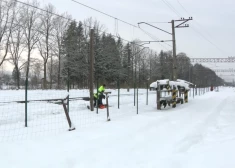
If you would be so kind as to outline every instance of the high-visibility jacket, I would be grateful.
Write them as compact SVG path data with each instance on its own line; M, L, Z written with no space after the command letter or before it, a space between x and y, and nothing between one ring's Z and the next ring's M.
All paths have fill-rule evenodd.
M94 95L94 97L97 99L98 96L96 92Z
M95 93L94 96L97 100L99 96L99 100L100 99L100 95L102 99L104 97L105 99L105 97L102 92L101 93L97 93L99 94Z
M105 91L105 87L102 85L101 85L98 90L98 92L104 92Z

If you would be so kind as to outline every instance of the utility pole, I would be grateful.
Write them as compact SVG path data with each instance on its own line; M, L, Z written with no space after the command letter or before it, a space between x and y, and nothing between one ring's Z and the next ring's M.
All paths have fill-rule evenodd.
M172 35L173 51L173 80L176 81L177 79L177 74L176 59L176 47L175 28L185 28L190 26L187 24L183 24L193 19L194 18L190 17L187 19L182 18L179 20L173 20L170 22L172 25ZM175 27L175 22L182 22L176 26Z
M142 24L146 24L157 29L162 31L168 34L172 35L172 40L168 40L152 41L148 41L149 43L152 42L161 42L172 41L173 45L173 67L172 76L173 80L177 81L177 73L176 68L177 70L176 63L176 47L175 28L182 28L189 27L189 25L187 24L183 24L193 19L194 18L190 17L187 19L182 18L179 20L173 20L170 22L168 22L172 24L172 33L166 31L162 29L145 22L139 22L138 25ZM175 22L182 22L176 26L175 27Z
M130 65L131 67L130 62L130 53L131 55L130 50L130 46L128 42L128 85L127 92L129 92L130 84Z
M172 73L173 76L172 77L175 82L177 80L177 76L176 69L177 68L176 65L176 46L175 35L175 31L174 20L171 21L172 27L172 36L173 50L173 75Z
M94 29L90 29L90 64L89 75L90 79L89 77L90 84L89 82L90 86L90 107L91 111L94 111L93 96L94 96L93 89L94 73L94 48L93 44L94 40L93 42L94 36Z

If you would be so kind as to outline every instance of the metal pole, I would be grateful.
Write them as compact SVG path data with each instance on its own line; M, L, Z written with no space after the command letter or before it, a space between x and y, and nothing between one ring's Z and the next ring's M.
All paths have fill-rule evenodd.
M99 88L98 81L98 77L96 77L97 79L97 98L96 102L97 100L96 105L97 109L96 107L96 112L98 115L98 107L99 109L98 102L99 97L98 90L98 86Z
M146 105L148 105L148 88L149 90L148 85L148 80L147 83L147 92L146 101Z
M194 97L194 91L195 85L193 88L193 99Z
M189 66L189 83L190 81L190 64Z
M118 83L117 82L118 88L118 110L120 107L120 81L119 80L120 80L118 76Z
M129 42L128 45L128 85L127 92L129 92L130 88L130 55Z
M188 103L188 90L185 90L184 93L184 97L185 103Z
M94 94L93 90L94 90L93 86L94 76L94 48L93 44L94 34L94 29L91 29L90 32L90 55L89 59L90 57L90 62L89 77L89 82L90 86L89 84L90 96L90 107L91 111L94 111L94 107L93 100Z
M156 93L157 97L157 109L160 110L161 110L160 99L160 86L158 81L157 83L157 90L156 88L157 95Z
M67 89L68 95L68 99L67 102L68 100L67 105L67 111L69 114L69 97L70 83L70 70L68 67L68 75L67 79L68 77L67 82Z
M25 127L29 126L27 124L27 101L28 103L27 98L27 94L28 84L28 80L26 77L25 86Z
M134 82L134 105L135 107L135 103L136 91L136 59L135 61L135 75L134 79L135 77Z
M69 114L67 110L66 105L64 101L65 101L69 102L68 98L69 100L69 96L67 96L66 99L62 100L62 103L66 117L69 125L69 131L75 130L75 127L72 127L72 122L71 122Z
M172 25L172 36L173 50L173 80L176 81L177 80L176 67L176 46L175 33L174 20L171 21Z
M108 93L104 93L106 94L106 101L107 115L107 121L110 121L111 120L109 114L109 109L108 96L109 98Z
M138 85L137 87L137 115L138 113Z

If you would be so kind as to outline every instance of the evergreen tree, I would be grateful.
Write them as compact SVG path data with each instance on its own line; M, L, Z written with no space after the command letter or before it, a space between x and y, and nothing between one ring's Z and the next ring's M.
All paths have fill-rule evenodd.
M129 89L130 85L131 74L131 57L130 59L131 53L131 48L129 43L128 43L124 46L123 53L123 54L121 58L122 69L122 73L121 80L122 82L126 83L126 84Z
M70 23L63 39L62 45L62 49L64 56L64 66L62 72L63 76L69 75L70 77L69 79L73 88L74 88L76 84L78 87L83 87L83 86L85 82L83 81L87 80L88 72L87 52L86 49L86 41L84 37L83 27L81 22L77 25L78 24L74 21Z
M20 82L21 74L19 70L17 71L16 67L15 69L14 67L12 74L12 78L15 84L18 89L20 88Z

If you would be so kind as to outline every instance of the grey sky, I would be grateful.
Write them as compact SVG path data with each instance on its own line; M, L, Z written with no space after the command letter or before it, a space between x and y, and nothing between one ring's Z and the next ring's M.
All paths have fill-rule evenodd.
M185 18L192 16L194 20L189 22L190 28L176 29L177 53L184 52L190 57L216 57L225 58L229 56L235 56L234 48L235 24L233 21L235 17L234 6L235 8L235 0L167 0L167 2L171 4L180 15ZM137 26L137 23L142 21L147 22L168 22L174 19L180 19L178 15L171 10L162 0L77 0L80 2L97 9ZM49 3L53 4L59 13L67 12L69 14L76 20L83 20L89 17L93 17L99 20L106 27L107 31L113 34L115 33L115 20L78 4L70 0L37 0L41 3L41 7ZM123 39L132 40L137 38L141 40L153 40L137 28L134 28L124 23L118 22L118 33ZM141 28L152 34L158 38L164 40L170 40L172 36L146 25L141 25ZM162 49L165 50L171 50L170 46L161 44L165 47L163 47L158 43L146 45L158 52ZM204 64L212 68L226 68L235 67L234 64L228 64ZM154 25L171 32L171 25L168 23L153 23ZM203 38L200 34L201 34L219 48L217 48ZM179 1L188 12L188 14L178 2Z

